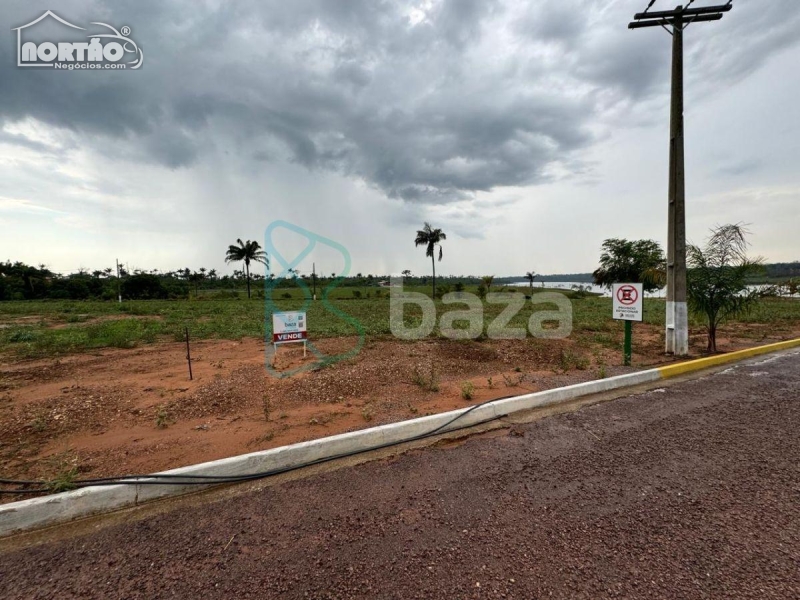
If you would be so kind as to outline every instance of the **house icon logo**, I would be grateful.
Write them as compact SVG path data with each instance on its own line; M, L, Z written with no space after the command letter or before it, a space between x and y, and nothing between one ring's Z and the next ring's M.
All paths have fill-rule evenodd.
M108 70L139 69L143 62L143 51L131 37L131 28L127 26L118 29L106 23L94 22L90 24L100 27L99 33L88 34L75 41L66 41L67 34L76 36L77 32L87 32L87 28L72 24L49 10L31 22L12 29L16 32L17 42L17 67L41 67L68 70L85 69L98 70ZM65 27L62 40L48 39L42 41L34 41L30 39L35 31L45 25L47 20Z

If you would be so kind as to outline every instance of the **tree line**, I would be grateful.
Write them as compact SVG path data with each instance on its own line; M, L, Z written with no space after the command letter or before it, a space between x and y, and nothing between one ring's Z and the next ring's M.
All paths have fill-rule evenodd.
M196 297L202 284L203 289L236 291L243 282L249 299L251 295L251 281L263 281L265 276L250 270L252 264L269 265L269 258L256 241L238 239L237 243L229 246L225 256L226 263L242 263L243 268L230 275L218 276L216 270L202 267L196 271L186 268L168 272L118 269L107 268L90 272L84 269L68 275L55 274L44 265L33 266L20 262L0 262L0 300L54 299L87 300L186 298L193 290ZM763 259L748 257L747 231L738 223L713 228L704 247L690 244L687 248L687 296L690 310L707 320L708 351L716 351L716 330L724 321L747 312L755 300L766 295L797 295L800 290L800 279L786 279L778 285L754 290L747 286L767 272ZM598 267L592 274L594 284L609 288L615 283L642 283L645 290L650 292L663 288L666 281L666 263L663 249L656 241L612 238L603 241ZM270 273L270 285L275 288L296 286L300 278L308 285L324 285L334 280L341 286L377 286L388 282L388 276L361 275L339 278L335 272L326 277L322 274L303 274L291 268L287 275L277 280ZM436 286L436 259L443 260L442 243L448 238L444 232L426 222L416 233L415 246L423 246L431 262L432 297L437 298L451 291L449 284ZM481 277L447 277L456 292L464 290L465 285L477 283L480 297L490 293L496 277L488 275ZM779 263L772 266L772 273L790 277L800 273L800 263ZM415 278L409 269L402 272L404 285L427 284L427 275ZM529 283L531 294L537 274L531 269L521 279Z

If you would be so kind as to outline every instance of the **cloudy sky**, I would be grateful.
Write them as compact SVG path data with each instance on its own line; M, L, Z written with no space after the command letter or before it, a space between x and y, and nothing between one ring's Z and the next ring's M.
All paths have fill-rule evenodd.
M230 273L223 261L226 246L238 238L263 240L266 227L283 219L348 248L354 273L427 272L431 265L412 240L425 220L448 233L440 272L454 274L580 273L595 268L600 244L607 237L652 238L666 243L670 35L661 29L626 30L631 16L644 8L648 0L202 0L70 1L2 0L0 58L0 258L45 264L57 271L111 267L117 257L132 268L213 268ZM690 240L701 241L710 226L730 222L749 222L754 252L772 261L800 260L800 101L800 3L795 0L739 0L721 22L693 24L686 32L687 229ZM71 23L97 31L91 21L127 27L145 55L142 67L134 71L61 71L16 67L16 28L32 21L49 8ZM326 272L342 268L339 253L320 244L300 267ZM304 244L284 234L275 236L276 248L289 260ZM64 25L41 23L40 39L64 34ZM654 9L671 9L676 2L657 0Z

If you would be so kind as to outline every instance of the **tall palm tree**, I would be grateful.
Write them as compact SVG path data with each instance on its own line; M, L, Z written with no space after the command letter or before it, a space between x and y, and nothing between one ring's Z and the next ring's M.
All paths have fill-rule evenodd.
M524 277L529 283L530 290L531 296L533 293L533 285L534 281L537 276L536 272L532 270L528 272L527 272Z
M238 261L243 261L245 265L248 299L251 296L249 267L251 262L257 262L269 266L269 261L267 255L261 248L260 244L256 241L250 241L244 242L240 239L237 239L238 246L234 245L230 245L226 254L226 263Z
M432 287L433 292L432 295L435 299L436 295L435 262L434 258L435 254L435 247L439 245L439 261L442 261L442 251L441 242L446 240L446 234L439 228L435 229L426 221L422 230L418 230L415 241L415 246L426 245L426 256L430 257L432 261L433 274Z

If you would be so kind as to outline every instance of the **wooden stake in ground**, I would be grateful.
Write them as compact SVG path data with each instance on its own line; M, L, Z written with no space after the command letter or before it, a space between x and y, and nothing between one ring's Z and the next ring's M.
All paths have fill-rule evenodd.
M187 353L187 358L189 374L190 381L194 380L193 379L191 360L190 350L189 337L188 327L186 327L185 330L186 349Z

